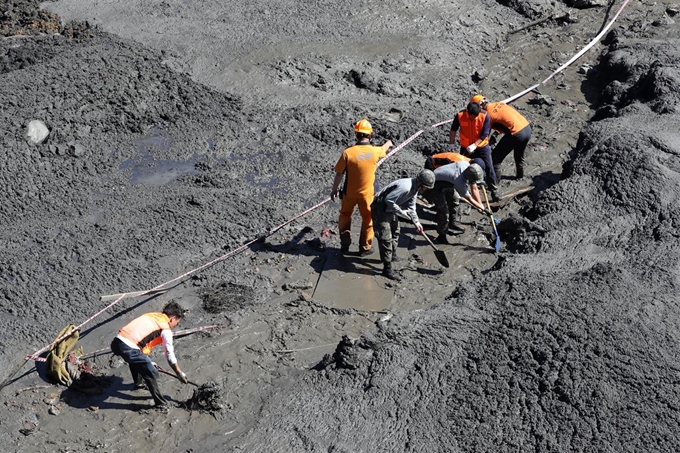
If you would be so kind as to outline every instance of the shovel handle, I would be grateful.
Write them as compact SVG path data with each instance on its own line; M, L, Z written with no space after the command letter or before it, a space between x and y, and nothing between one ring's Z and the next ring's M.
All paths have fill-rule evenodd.
M180 380L179 376L178 376L174 373L172 373L162 368L157 366L157 370L162 373L173 377L179 380ZM188 383L196 387L199 387L199 385L194 382L190 381L188 381Z

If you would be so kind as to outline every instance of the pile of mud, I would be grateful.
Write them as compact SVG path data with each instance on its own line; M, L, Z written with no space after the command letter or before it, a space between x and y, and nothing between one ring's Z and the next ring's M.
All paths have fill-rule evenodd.
M203 384L194 390L192 397L185 403L185 407L189 410L194 411L198 411L209 414L219 420L222 414L227 408L224 387L215 381Z

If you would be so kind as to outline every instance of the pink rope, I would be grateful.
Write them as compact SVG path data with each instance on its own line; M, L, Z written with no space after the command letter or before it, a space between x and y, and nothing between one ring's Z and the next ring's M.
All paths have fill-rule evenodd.
M191 333L199 332L212 329L224 327L223 325L210 325L208 326L204 326L193 328L176 331L173 332L173 336L192 334Z
M266 233L215 259L197 268L191 270L173 279L159 285L137 296L143 296L149 292L157 290L165 286L178 281L186 277L209 267L243 250L259 240L272 234L301 217L331 201L329 197L325 200L306 210L278 226L273 228ZM630 0L625 0L622 5L613 18L603 30L586 46L567 62L561 66L542 82L524 90L516 95L506 99L502 102L509 103L528 93L542 84L544 84L575 61L593 46L608 30L613 24ZM68 337L74 332L116 304L125 297L128 293L123 293L121 296L76 327L51 343L25 357L26 360L45 361L39 355L49 349L52 345L57 343ZM424 132L420 130L395 148L377 163L377 167ZM430 127L437 127L452 122L453 118L433 125Z
M523 96L541 85L543 85L550 80L556 75L564 70L591 48L599 41L614 23L618 17L630 0L625 0L624 2L612 19L602 31L589 43L569 60L561 66L541 82L521 92L502 101L505 103L509 103Z
M421 134L423 133L423 130L420 130L408 138L403 142L399 145L397 146L391 151L383 158L377 162L377 167L379 167L384 161L388 159L397 152L399 151L408 144Z

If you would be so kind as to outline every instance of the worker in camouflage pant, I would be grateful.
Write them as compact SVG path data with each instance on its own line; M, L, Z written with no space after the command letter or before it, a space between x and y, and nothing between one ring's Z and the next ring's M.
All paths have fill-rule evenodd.
M394 271L392 264L396 255L396 251L400 234L399 220L398 216L411 221L419 233L423 233L423 228L418 218L416 210L416 196L432 188L435 182L434 173L430 170L425 169L420 171L416 178L405 178L394 181L377 194L371 206L371 213L374 226L374 232L378 242L381 260L384 267L382 275L391 280L400 281L401 279Z

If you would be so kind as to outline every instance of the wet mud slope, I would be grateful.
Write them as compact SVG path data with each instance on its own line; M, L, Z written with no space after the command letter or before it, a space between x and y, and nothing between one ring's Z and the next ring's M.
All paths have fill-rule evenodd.
M79 340L99 381L98 392L85 393L50 382L40 361L26 363L0 393L0 442L9 451L315 451L678 451L677 297L679 180L677 4L632 2L603 43L557 79L514 104L531 121L535 133L528 151L528 178L514 180L512 159L504 163L501 193L536 187L498 209L503 250L494 255L488 220L473 213L465 217L467 232L446 248L452 269L439 269L427 244L406 226L402 239L405 283L395 284L381 277L378 257L344 259L338 255L337 204L328 203L292 223L285 222L328 197L337 155L352 142L351 124L365 115L374 124L377 144L390 138L396 145L422 129L422 134L378 170L381 184L417 172L427 154L444 149L449 128L429 126L452 117L474 91L500 100L538 82L592 39L621 4L596 1L366 2L351 6L330 0L306 3L255 1L225 5L206 1L103 2L14 0L0 3L0 143L3 202L0 206L0 367L2 379L30 353L50 343L65 325L84 321L108 304L99 297L173 282L169 291L149 297L123 299L85 325ZM197 389L162 375L162 389L173 404L168 414L150 412L148 394L134 390L126 365L105 351L116 332L127 321L174 298L191 311L179 329L221 327L177 337L177 356ZM329 303L324 293L355 295L366 281L382 305ZM50 134L37 140L27 136L32 121L43 122ZM225 254L258 237L263 238L231 257ZM433 232L433 215L422 209L425 228ZM200 271L172 280L214 260ZM153 358L163 366L162 351Z

